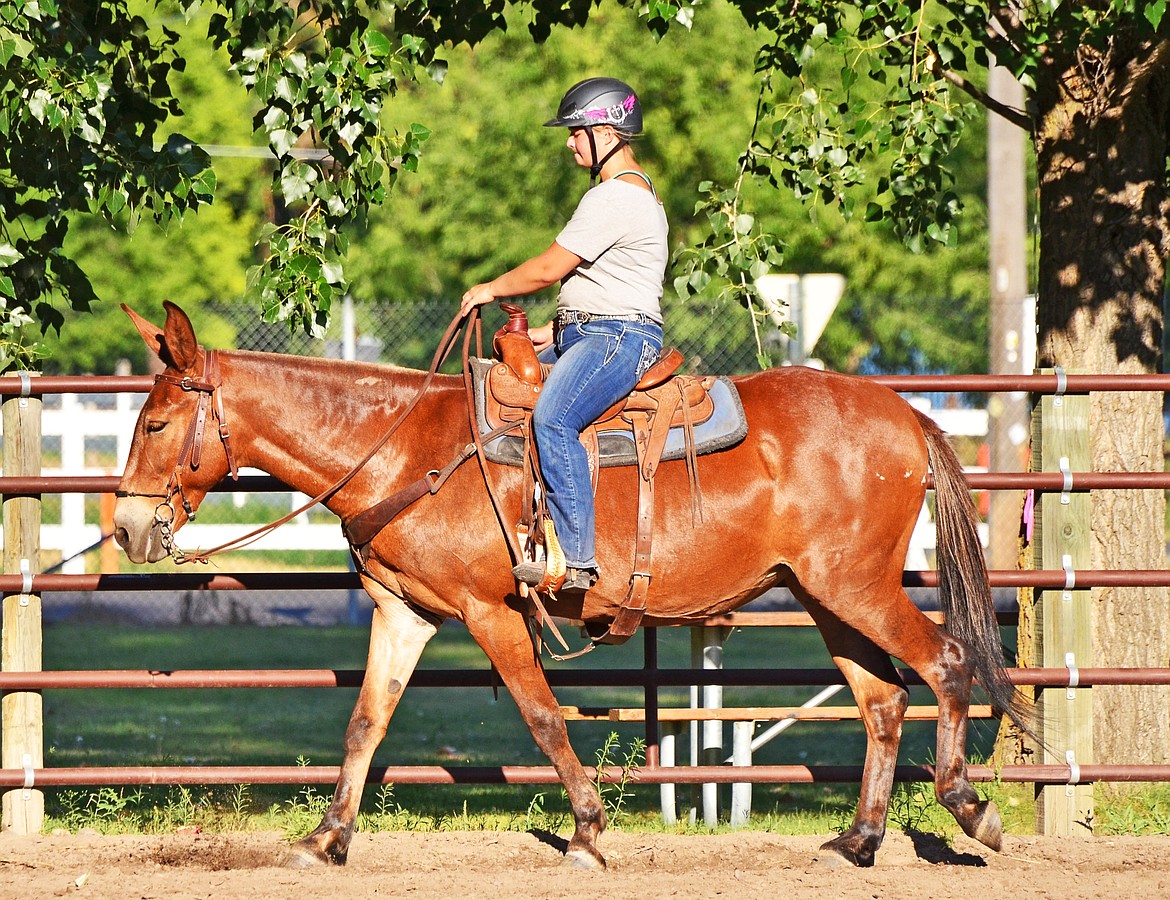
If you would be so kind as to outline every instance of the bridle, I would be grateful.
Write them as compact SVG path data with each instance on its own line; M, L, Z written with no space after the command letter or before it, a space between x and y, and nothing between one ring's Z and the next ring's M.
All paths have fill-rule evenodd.
M380 438L358 462L330 486L298 508L271 522L241 536L205 551L185 552L175 544L173 524L175 517L174 497L178 496L188 520L195 519L195 507L184 494L183 473L199 469L208 411L212 410L219 423L219 433L233 480L238 480L238 472L223 407L220 384L219 350L205 350L203 376L198 381L190 376L180 377L163 373L155 376L155 381L171 384L200 395L196 412L190 423L172 473L162 494L117 490L114 496L156 498L161 501L155 509L154 523L159 530L162 547L177 564L192 562L208 563L211 556L248 545L337 493L381 450L422 399L455 342L454 338L465 317L458 313L446 329L421 386ZM478 437L443 470L431 470L420 482L433 494L460 464L480 450ZM464 367L466 372L467 343L473 331L479 336L479 319L477 310L470 315L464 349Z
M180 377L163 373L155 375L155 381L174 385L186 392L195 392L199 395L195 414L190 421L176 462L163 492L144 492L117 490L115 496L121 498L137 497L156 498L160 500L155 510L154 521L159 530L162 544L168 555L177 563L187 562L190 558L175 544L173 526L176 513L174 501L176 495L189 521L195 520L196 509L186 495L183 482L184 473L188 470L197 471L201 465L204 437L209 409L219 423L218 430L232 478L238 480L238 470L231 444L231 437L222 402L219 350L206 350L204 356L203 376L198 380L190 376Z

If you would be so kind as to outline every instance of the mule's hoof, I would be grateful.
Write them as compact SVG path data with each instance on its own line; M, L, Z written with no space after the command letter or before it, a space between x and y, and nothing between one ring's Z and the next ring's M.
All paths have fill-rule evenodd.
M333 865L345 866L347 853L343 852L332 852L320 849L311 842L301 841L291 847L284 863L284 867L299 869Z
M978 841L994 851L1000 851L1002 847L1002 821L995 804L991 801L984 801L979 804L980 808L978 815L969 829L965 829L968 836Z
M606 863L603 857L595 850L591 851L582 849L575 849L566 852L562 865L568 868L597 871L606 869Z
M814 858L814 863L819 867L830 870L839 870L855 864L834 850L825 850L825 848L821 848L822 852L818 853Z
M876 847L871 847L855 839L845 840L847 836L843 835L825 843L819 848L820 852L815 859L819 864L832 869L840 868L846 864L858 867L870 867L874 865Z
M284 868L297 869L305 869L329 865L332 861L330 857L313 849L298 845L291 847L282 864Z

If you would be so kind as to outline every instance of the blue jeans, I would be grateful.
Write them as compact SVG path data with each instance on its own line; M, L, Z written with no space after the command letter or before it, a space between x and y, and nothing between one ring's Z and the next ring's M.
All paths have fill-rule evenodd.
M658 324L606 319L560 327L555 344L542 354L542 362L555 362L544 384L533 414L533 430L547 495L548 508L569 567L596 570L594 505L587 454L579 439L582 431L613 405L628 394L659 356L663 332Z

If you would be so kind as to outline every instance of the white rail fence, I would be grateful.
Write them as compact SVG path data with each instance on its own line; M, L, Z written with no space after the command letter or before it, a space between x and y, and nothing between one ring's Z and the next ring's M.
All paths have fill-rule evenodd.
M47 444L60 442L60 468L43 468L43 476L87 476L121 474L127 459L139 408L144 398L140 395L121 393L113 395L114 408L98 406L93 395L61 394L60 408L44 408L42 431ZM65 575L85 573L84 551L100 542L104 537L100 522L86 521L86 494L61 494L60 524L43 524L41 531L42 551L59 551L63 561L58 571ZM338 523L313 523L306 512L254 543L249 549L264 551L312 550L346 550L347 546ZM207 524L196 521L183 528L183 546L189 549L213 547L238 536L249 527L239 524ZM116 464L110 468L87 465L87 457L97 454L95 448L108 457L112 448ZM309 498L297 492L287 492L289 510L303 505ZM232 497L237 506L243 506L248 496L239 492ZM261 475L257 469L241 469L241 475Z

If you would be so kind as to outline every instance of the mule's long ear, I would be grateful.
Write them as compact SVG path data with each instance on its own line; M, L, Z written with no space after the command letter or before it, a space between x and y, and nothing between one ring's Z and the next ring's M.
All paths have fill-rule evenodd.
M163 364L182 372L193 369L197 360L198 346L190 320L182 309L170 301L163 301L167 312L166 324L162 329L137 313L124 303L120 305L139 332L147 346L160 360Z
M198 358L199 348L192 323L184 311L177 305L168 300L163 303L167 313L163 336L163 346L164 354L160 354L160 359L180 372L194 371Z
M161 329L138 314L126 304L122 302L121 307L128 316L142 337L148 348L157 356L162 357L163 333Z

